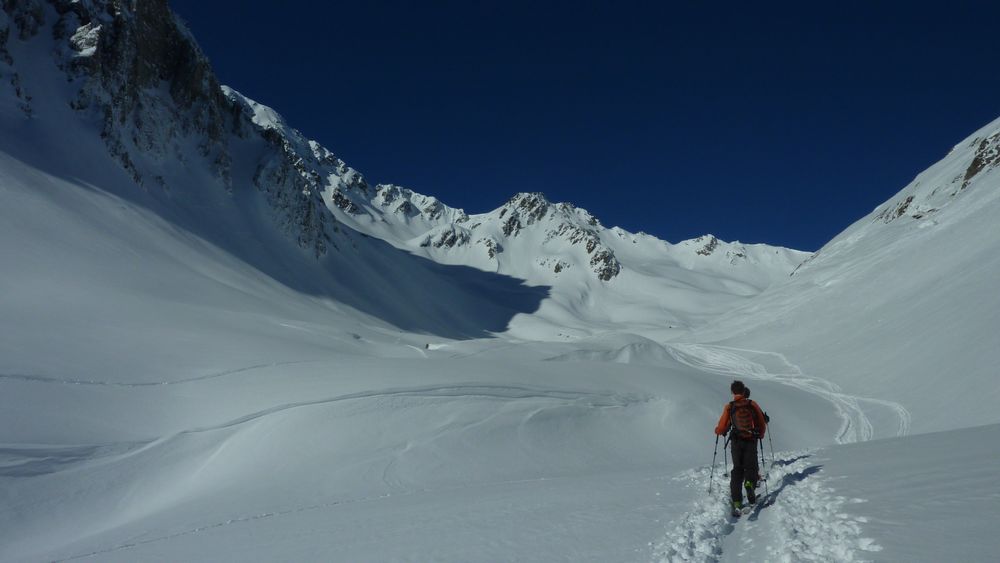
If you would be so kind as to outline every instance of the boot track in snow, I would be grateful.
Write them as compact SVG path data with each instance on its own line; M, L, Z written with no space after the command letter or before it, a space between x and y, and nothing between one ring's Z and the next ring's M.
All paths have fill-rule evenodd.
M861 536L861 526L866 520L862 517L851 516L841 511L843 504L865 501L836 496L833 489L826 485L821 473L822 469L810 452L794 452L782 454L766 472L771 491L761 497L748 514L736 519L729 514L729 491L725 483L710 496L703 491L708 491L710 468L705 467L684 472L675 478L696 491L694 504L689 511L670 524L668 533L664 540L653 547L654 561L665 563L691 562L712 563L727 561L865 561L865 554L882 549L873 540Z
M822 467L809 452L785 453L763 468L770 491L759 499L749 513L738 518L731 515L728 482L725 470L711 496L705 493L709 489L710 467L689 470L677 477L698 491L692 508L670 524L666 538L654 546L654 562L785 561L865 561L865 554L882 549L873 540L861 536L861 526L866 520L862 517L853 517L840 510L845 503L865 501L837 496L822 476ZM747 379L781 383L824 398L833 405L842 421L835 438L836 443L867 441L874 437L874 429L862 405L877 405L892 410L898 418L897 437L909 434L911 413L897 403L845 394L834 384L805 374L781 354L776 353L696 344L669 344L668 349L675 359L697 370Z

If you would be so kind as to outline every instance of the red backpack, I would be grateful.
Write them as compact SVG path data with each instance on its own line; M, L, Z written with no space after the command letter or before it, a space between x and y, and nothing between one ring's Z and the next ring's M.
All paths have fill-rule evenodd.
M731 432L729 437L750 440L757 439L760 435L756 427L756 414L751 401L748 399L733 400L729 405L730 423Z

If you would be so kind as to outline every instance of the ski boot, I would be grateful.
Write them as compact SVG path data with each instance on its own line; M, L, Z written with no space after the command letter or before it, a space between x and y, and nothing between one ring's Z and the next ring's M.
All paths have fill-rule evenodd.
M731 516L738 519L741 515L743 506L741 501L732 501L732 507Z
M755 483L749 480L745 480L744 485L747 496L748 504L752 505L756 504L757 499L755 491Z

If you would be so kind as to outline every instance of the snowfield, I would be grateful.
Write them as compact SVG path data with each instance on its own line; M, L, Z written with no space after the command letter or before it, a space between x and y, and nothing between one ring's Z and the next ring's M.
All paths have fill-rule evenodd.
M976 132L894 197L811 256L792 250L719 241L711 236L675 244L601 225L589 212L524 193L494 211L470 215L396 186L373 186L322 147L301 137L272 110L217 84L209 73L172 83L210 89L185 107L166 82L113 97L119 84L99 82L102 49L129 47L130 35L107 35L115 25L170 35L195 61L181 69L211 70L161 2L143 2L135 13L92 9L103 1L58 4L30 0L0 10L0 190L0 561L547 561L916 561L995 561L1000 539L992 530L1000 495L996 464L1000 351L998 150L1000 119ZM713 432L734 377L744 380L771 419L761 504L737 521L726 513L726 457Z

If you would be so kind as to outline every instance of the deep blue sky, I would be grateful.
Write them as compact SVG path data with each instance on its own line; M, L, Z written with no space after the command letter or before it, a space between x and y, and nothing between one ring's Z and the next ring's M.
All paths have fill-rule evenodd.
M518 191L543 191L554 201L570 201L593 212L605 225L649 232L673 243L709 232L728 240L771 243L812 251L896 192L966 136L1000 115L999 3L839 2L834 3L706 2L448 2L171 0L171 5L190 26L223 82L280 112L292 126L325 145L375 183L396 182L472 213L492 210Z

